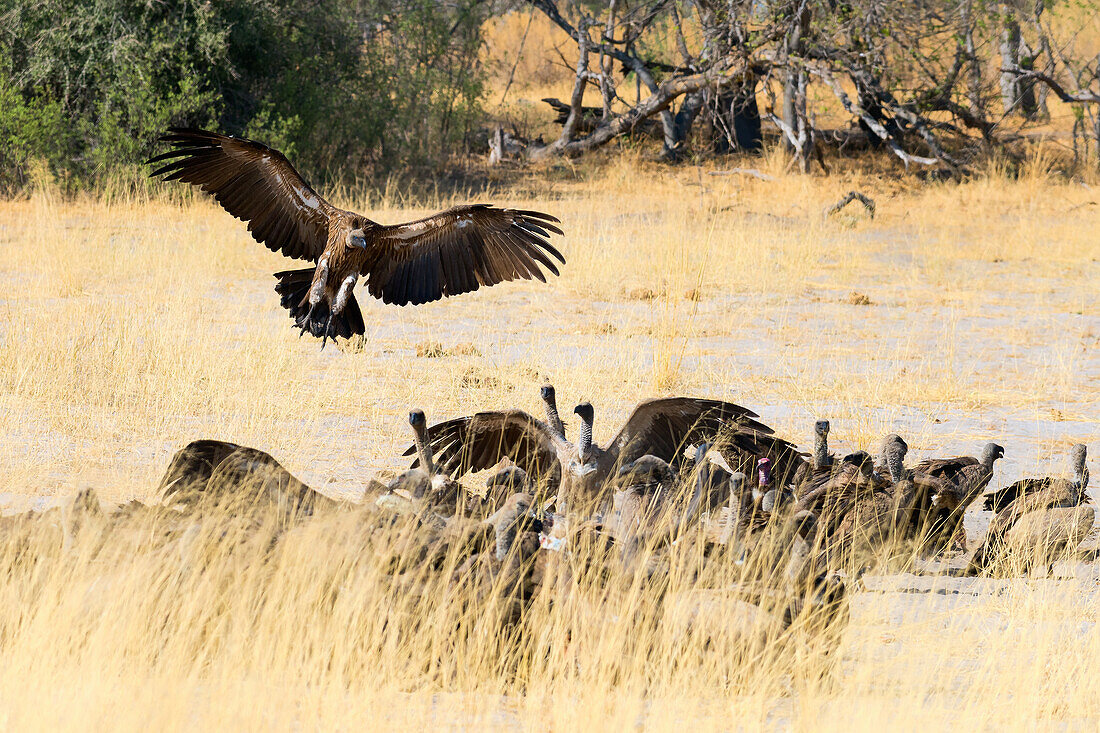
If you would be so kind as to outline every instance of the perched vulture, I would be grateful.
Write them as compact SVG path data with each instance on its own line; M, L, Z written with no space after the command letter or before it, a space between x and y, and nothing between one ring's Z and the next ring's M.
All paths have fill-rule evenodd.
M968 506L982 494L993 477L995 461L1005 456L1003 447L995 443L987 443L983 449L981 460L972 456L938 459L929 459L917 464L912 471L915 483L918 478L923 482L939 481L943 489L933 496L923 496L919 501L918 511L926 514L927 544L931 550L941 550L949 540L958 549L965 549L965 532L962 521L964 513Z
M384 226L356 213L338 209L318 195L280 152L254 141L196 129L172 128L159 139L175 148L150 159L148 164L163 164L150 174L195 185L212 195L230 214L246 222L254 239L289 257L314 262L314 267L277 273L276 292L300 329L323 339L364 334L364 322L352 291L360 275L366 279L369 294L389 304L417 305L507 281L533 278L546 282L542 267L556 275L555 259L564 264L564 257L549 241L550 234L563 234L557 218L539 212L496 208L487 204L462 205L411 223Z
M1072 479L1051 476L1040 478L1025 478L999 490L984 495L984 509L999 512L1016 502L1033 495L1042 494L1049 506L1074 506L1088 502L1089 498L1085 492L1088 486L1089 476L1087 465L1087 446L1083 444L1075 444L1071 449L1070 462Z
M1086 464L1088 450L1084 444L1076 444L1071 451L1072 479L1055 476L1023 479L1007 487L986 495L984 507L997 512L990 523L986 537L972 557L970 566L971 572L982 571L1004 552L1006 540L1023 518L1031 515L1033 528L1017 531L1016 543L1018 551L1029 542L1035 545L1032 550L1040 549L1042 532L1037 530L1048 530L1054 533L1046 542L1053 550L1054 538L1064 535L1065 543L1075 547L1085 535L1072 539L1080 534L1079 524L1085 526L1084 535L1091 531L1092 521L1091 506L1085 514L1059 511L1083 506L1091 499L1086 492L1089 476Z

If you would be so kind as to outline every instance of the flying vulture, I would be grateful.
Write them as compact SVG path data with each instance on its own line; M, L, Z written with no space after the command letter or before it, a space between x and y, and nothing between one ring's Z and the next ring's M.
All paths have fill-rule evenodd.
M148 160L149 164L163 164L150 174L195 185L212 195L232 215L246 222L254 239L289 257L314 262L313 267L276 273L276 290L299 328L323 339L364 334L364 320L352 292L359 277L365 277L369 294L391 305L418 305L506 281L534 278L546 282L542 267L557 275L555 259L564 264L564 257L549 241L550 234L563 234L557 218L540 212L497 208L487 204L460 205L424 219L403 224L381 225L357 213L338 209L318 195L281 153L259 142L196 129L172 128L159 139L175 148Z

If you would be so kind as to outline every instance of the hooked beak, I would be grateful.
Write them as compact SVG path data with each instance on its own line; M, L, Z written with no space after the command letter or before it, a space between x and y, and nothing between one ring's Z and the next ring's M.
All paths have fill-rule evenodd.
M366 241L364 236L356 235L350 235L349 238L349 242L351 246L363 249L367 248Z

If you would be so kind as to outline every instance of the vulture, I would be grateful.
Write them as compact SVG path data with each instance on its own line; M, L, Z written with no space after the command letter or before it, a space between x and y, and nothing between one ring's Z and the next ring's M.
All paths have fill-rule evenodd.
M266 452L257 449L217 440L197 440L177 451L159 484L159 493L163 504L189 510L208 508L214 505L235 510L260 511L272 508L288 517L299 518L339 506L338 502L316 491L295 477L276 459Z
M883 441L880 456L886 475L877 472L868 461L858 465L862 483L859 490L855 492L831 535L827 546L831 561L837 558L844 562L864 561L885 551L892 553L892 545L911 536L916 491L913 479L907 476L903 463L908 447L904 440L892 433Z
M395 477L386 486L387 492L375 500L378 506L399 511L415 511L425 507L446 511L456 508L459 500L460 487L444 473L439 471L427 438L426 417L422 410L416 409L410 412L408 419L414 435L414 448L418 456L416 465Z
M983 509L999 512L1024 497L1042 493L1057 506L1073 506L1087 502L1089 498L1085 493L1089 479L1089 473L1086 465L1087 455L1087 447L1083 444L1076 444L1071 448L1070 460L1073 479L1054 477L1032 478L1022 479L1009 486L985 495Z
M984 445L981 459L969 456L941 459L928 459L916 465L913 472L947 480L952 488L947 495L936 495L935 502L936 506L951 508L962 506L963 509L982 493L992 478L995 461L1004 456L1004 448L993 442Z
M1052 537L1044 539L1047 543L1064 534L1064 545L1078 545L1083 535L1072 541L1080 532L1069 528L1084 527L1086 535L1092 526L1093 509L1087 506L1080 512L1059 511L1080 507L1090 500L1087 494L1088 474L1086 465L1087 449L1082 443L1073 446L1071 454L1072 479L1053 477L1023 479L996 492L986 495L985 508L995 510L984 541L971 558L970 572L981 572L1002 554L1003 546L1014 532L1020 536L1013 545L1043 544L1043 531L1051 532ZM1039 529L1016 529L1027 516L1033 517L1028 521Z
M965 549L966 540L962 522L963 515L968 506L983 493L993 476L995 461L1004 457L1004 447L991 442L984 446L981 459L970 456L925 460L914 467L913 474L927 480L939 479L947 489L931 497L926 509L927 513L925 529L930 550L940 550L949 542L961 551Z
M272 250L291 258L313 262L313 267L276 273L276 291L298 327L323 340L365 333L364 321L352 291L360 276L366 279L368 293L388 304L419 305L507 281L533 278L545 282L544 269L558 275L555 259L564 265L564 256L549 242L550 234L563 235L557 218L540 212L497 208L487 204L461 205L411 223L382 225L354 212L339 209L322 198L298 173L283 154L259 142L197 129L173 128L159 139L174 148L150 159L146 164L159 165L150 175L194 185L211 194L232 216L247 222L252 237Z
M593 443L592 435L594 411L590 403L579 404L574 412L581 418L580 434L575 445L540 420L521 410L482 412L437 424L428 429L429 442L440 470L456 479L468 472L489 469L506 457L539 483L560 471L561 478L558 493L559 510L574 499L585 501L599 498L605 485L622 467L648 454L675 466L685 447L720 437L769 435L774 431L756 420L756 413L735 404L714 400L690 398L651 399L638 405L618 435L604 449ZM416 448L409 448L404 455L412 455Z

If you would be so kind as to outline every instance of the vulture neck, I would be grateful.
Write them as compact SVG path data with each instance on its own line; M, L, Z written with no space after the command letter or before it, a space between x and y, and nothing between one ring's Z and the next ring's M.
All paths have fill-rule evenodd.
M417 452L421 467L428 475L433 476L436 472L431 448L428 442L425 428L421 425L414 428L414 438Z
M885 452L885 461L889 471L892 480L895 484L900 483L903 479L904 474L903 461L898 451L891 448Z
M731 509L740 507L743 488L745 477L743 473L737 473L732 475L729 482L730 490L730 495L728 499L728 505Z
M820 432L816 434L813 454L814 468L817 470L823 470L828 465L828 454L827 433Z
M517 533L515 522L510 521L498 527L495 532L495 545L494 556L497 561L501 561L505 560L515 540Z
M687 524L694 516L700 505L705 486L709 483L710 469L705 461L698 472L694 492L677 525L676 530L678 534Z
M586 464L592 451L593 424L591 418L582 418L582 422L577 441L578 455L579 461Z
M502 561L506 559L517 537L521 515L516 507L506 505L492 523L494 528L495 539L494 556L497 561Z
M1083 451L1074 457L1074 461L1073 470L1074 482L1079 492L1084 492L1088 485L1089 479L1089 473L1086 464L1086 455Z
M556 399L553 396L545 397L545 408L548 424L551 430L560 437L565 438L565 432L564 425L559 415L556 403Z

